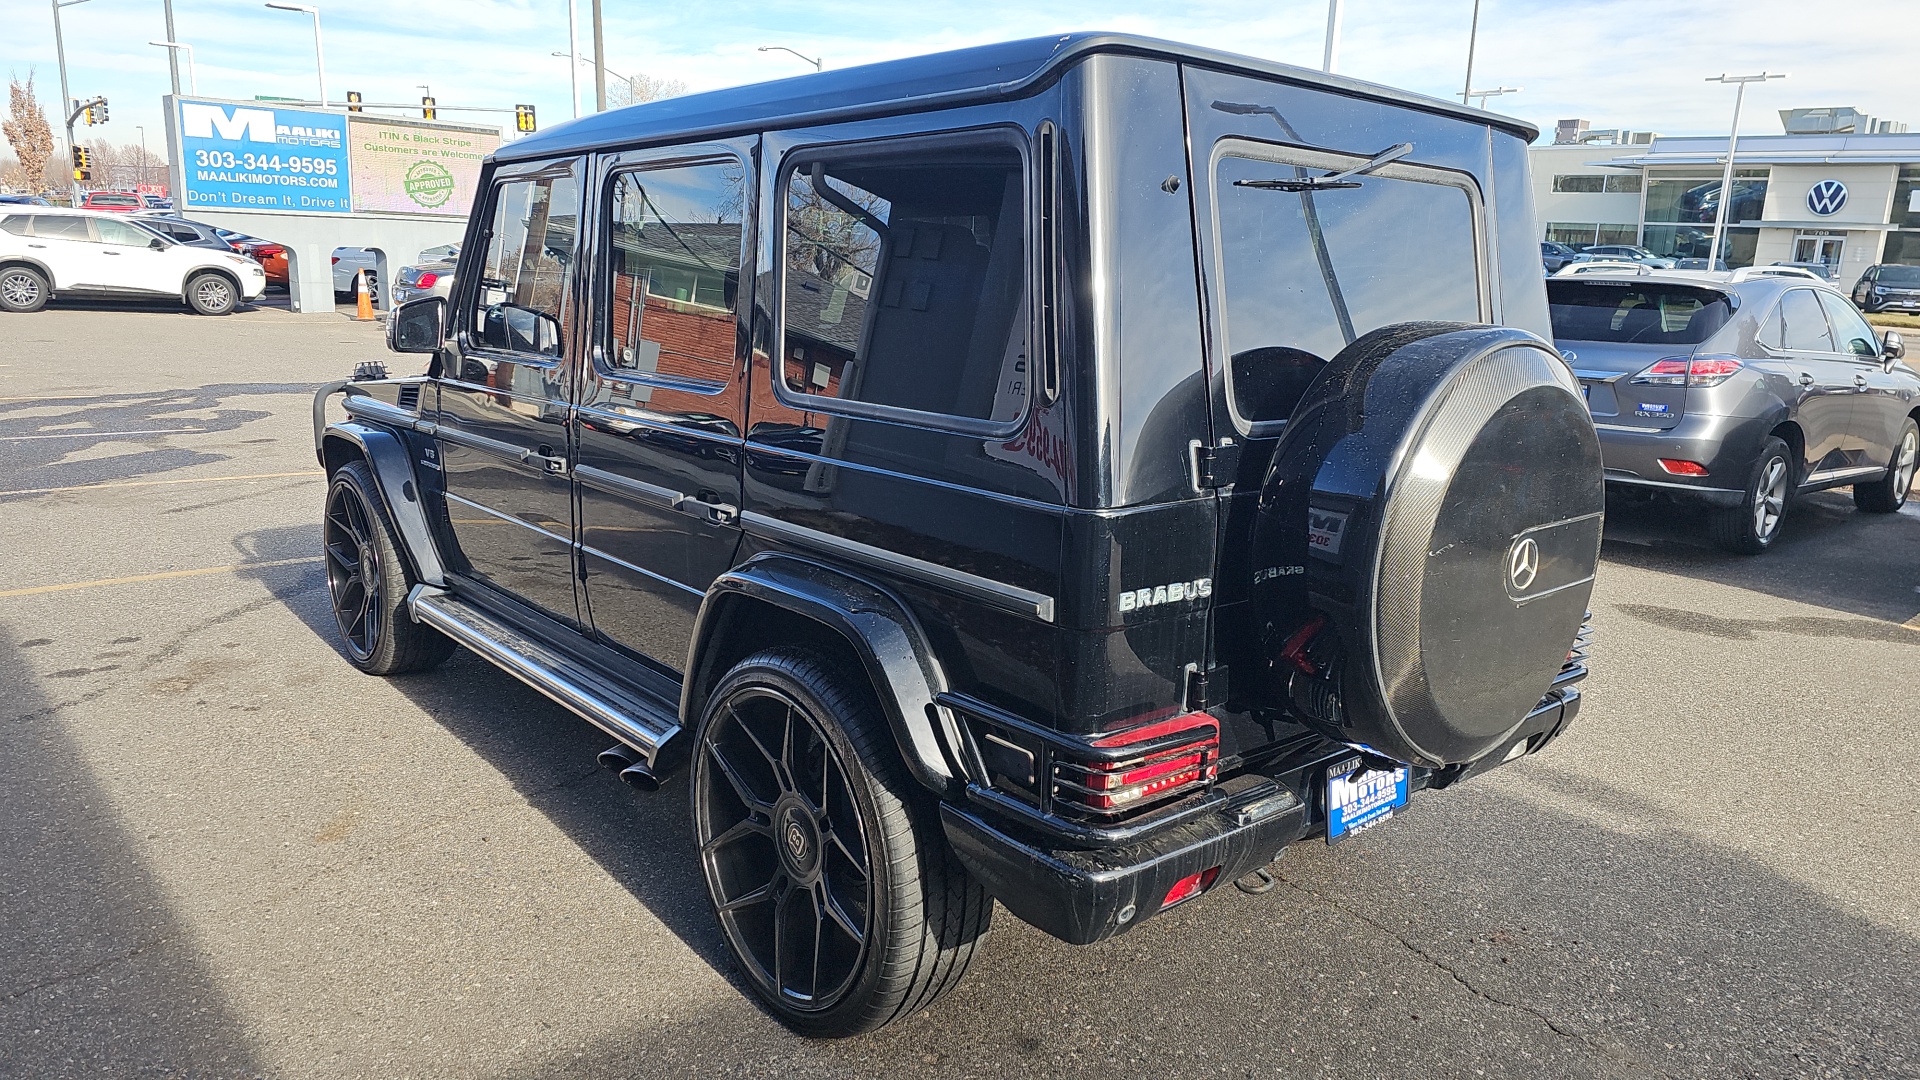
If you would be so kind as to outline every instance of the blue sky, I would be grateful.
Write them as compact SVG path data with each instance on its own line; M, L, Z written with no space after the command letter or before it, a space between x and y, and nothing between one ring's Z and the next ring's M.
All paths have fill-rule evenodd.
M1474 83L1524 87L1494 104L1549 129L1561 117L1672 134L1719 133L1730 118L1732 91L1701 81L1721 71L1788 70L1793 78L1751 92L1743 132L1777 134L1779 107L1848 104L1920 127L1920 96L1912 66L1920 0L1693 0L1483 0ZM876 0L695 0L674 4L606 0L608 68L680 79L696 90L803 74L807 65L785 53L757 53L760 44L788 45L837 67L980 43L1080 29L1130 30L1317 68L1325 24L1326 0L1199 1L1177 6L1139 1L980 0L954 5ZM426 83L444 105L536 104L544 127L569 116L567 61L548 54L568 48L566 0L310 0L323 10L330 96L358 89L371 101L415 100ZM161 0L90 0L63 10L71 91L110 97L112 122L82 135L134 143L144 123L150 148L162 150L159 99L168 86L164 52L145 43L165 36ZM200 91L209 97L314 96L311 21L306 15L265 9L261 0L174 0L177 37L197 49ZM1458 95L1463 76L1472 0L1346 0L1340 72L1437 96ZM33 70L50 117L59 92L49 0L0 0L0 71L23 76ZM583 52L591 50L585 24L589 0L580 0ZM582 66L584 96L590 98L590 68Z

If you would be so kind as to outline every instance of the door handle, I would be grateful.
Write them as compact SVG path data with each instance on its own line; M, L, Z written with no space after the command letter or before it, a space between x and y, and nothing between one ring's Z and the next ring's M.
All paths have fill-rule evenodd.
M118 257L121 253L113 250L107 250L102 253L106 255Z
M35 244L28 244L27 247L34 249L45 249L47 245Z
M1814 377L1809 373L1803 372L1798 375L1798 383L1804 387L1809 387L1813 385L1815 381Z
M1865 389L1867 382L1863 374L1855 374L1853 381L1853 385L1858 389Z
M551 446L542 444L534 450L524 452L521 457L523 464L539 468L548 474L563 475L568 470L566 457L553 455Z
M717 493L703 492L699 497L683 497L674 504L675 510L714 525L728 525L738 520L738 510L736 506L718 501Z

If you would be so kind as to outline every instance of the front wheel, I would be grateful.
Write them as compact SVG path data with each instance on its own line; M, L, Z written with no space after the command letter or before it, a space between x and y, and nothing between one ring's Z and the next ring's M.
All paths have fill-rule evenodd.
M230 279L219 273L204 272L194 276L187 284L185 293L187 302L195 313L208 316L223 316L231 313L238 305L238 291Z
M755 654L733 668L710 697L697 729L692 767L692 819L708 890L720 927L748 984L782 1022L803 1035L835 1038L869 1031L925 1007L961 979L987 932L992 901L949 851L926 797L907 780L890 732L865 681L842 673L812 653L781 649Z
M1723 547L1738 554L1757 555L1768 550L1778 535L1793 486L1793 469L1788 445L1777 437L1768 437L1750 473L1743 499L1738 506L1716 512L1712 522L1714 540Z
M433 628L412 621L404 602L413 582L394 530L386 515L369 467L362 459L345 463L333 475L326 501L322 535L331 606L350 662L364 672L380 676L427 669L447 659L455 643Z
M1881 480L1866 484L1856 484L1853 488L1853 497L1858 510L1874 513L1892 513L1900 510L1906 501L1915 477L1916 460L1920 458L1920 427L1911 417L1904 422L1885 476Z
M12 266L0 271L0 310L17 313L30 313L44 308L51 296L51 289L46 277L37 270L24 266Z

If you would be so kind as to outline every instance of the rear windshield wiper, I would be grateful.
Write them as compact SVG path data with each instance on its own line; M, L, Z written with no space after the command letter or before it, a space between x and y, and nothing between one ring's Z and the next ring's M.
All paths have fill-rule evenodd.
M1348 178L1368 174L1382 166L1412 153L1413 143L1401 143L1382 151L1366 161L1347 170L1314 176L1303 176L1287 179L1235 180L1232 185L1258 189L1288 192L1303 192L1321 190L1360 188L1361 184Z

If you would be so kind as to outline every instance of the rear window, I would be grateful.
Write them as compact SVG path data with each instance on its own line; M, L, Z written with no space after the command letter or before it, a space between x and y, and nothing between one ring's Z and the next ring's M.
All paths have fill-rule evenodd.
M1267 438L1289 417L1301 391L1320 366L1361 335L1385 325L1414 320L1491 322L1484 272L1480 194L1469 176L1397 160L1333 186L1311 189L1306 180L1361 166L1367 158L1230 138L1217 145L1213 165L1215 245L1231 409L1250 435Z
M1685 345L1703 343L1727 323L1734 306L1728 295L1712 289L1681 285L1599 280L1556 280L1547 282L1551 320L1555 339L1604 342Z

